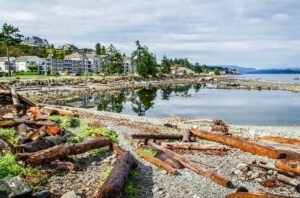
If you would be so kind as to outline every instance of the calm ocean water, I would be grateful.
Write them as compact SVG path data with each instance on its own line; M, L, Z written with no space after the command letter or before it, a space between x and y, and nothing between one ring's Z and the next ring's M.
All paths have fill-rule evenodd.
M293 83L300 84L300 74L243 74L245 75L238 76L238 78L245 79L259 80L266 81L276 82L289 83Z
M194 119L198 118L209 119L224 119L228 124L251 125L282 125L286 126L293 125L300 125L300 94L284 91L231 90L209 89L198 86L185 86L185 87L161 89L142 89L129 91L113 92L105 92L93 97L83 97L80 99L76 99L69 101L69 105L85 107L95 110L115 112L134 115L153 117L167 117L174 115L185 118Z

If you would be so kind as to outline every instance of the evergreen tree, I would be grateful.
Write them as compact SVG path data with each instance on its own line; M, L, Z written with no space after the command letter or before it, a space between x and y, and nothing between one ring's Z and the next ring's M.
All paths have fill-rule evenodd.
M138 41L136 41L136 45L137 49L136 50L132 52L132 58L131 56L132 62L132 64L137 67L136 68L138 74L144 77L146 77L149 75L156 75L157 69L156 70L157 64L156 59L154 55L147 50L149 49L145 46L141 46L140 42Z
M161 67L161 71L164 73L170 73L171 71L171 64L169 60L166 56L165 54L162 59Z
M95 47L95 50L97 55L101 55L101 47L100 43L97 43Z
M2 32L0 32L0 43L4 44L6 47L6 53L7 57L8 65L9 76L11 76L12 72L11 73L10 56L10 46L15 46L19 44L22 40L21 39L23 36L19 34L19 29L12 26L13 25L9 25L6 23L4 23L2 28Z
M111 44L106 50L106 55L107 56L103 57L103 66L109 74L110 73L123 73L124 68L123 67L123 58L119 50L118 50Z
M104 45L103 44L101 51L101 55L105 55L106 53L106 49Z

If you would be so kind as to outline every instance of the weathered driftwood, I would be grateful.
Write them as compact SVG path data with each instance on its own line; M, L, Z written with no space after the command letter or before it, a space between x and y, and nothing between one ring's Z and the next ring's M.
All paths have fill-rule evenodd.
M267 193L263 193L247 192L235 192L237 193L233 193L225 196L227 197L225 198L293 198L295 197L280 195Z
M300 141L299 139L291 138L276 137L274 136L265 136L259 139L266 140L279 143L286 144L291 144L300 146Z
M194 119L192 120L186 120L181 122L186 123L200 122L213 122L213 120L205 119Z
M279 173L286 175L290 177L295 177L295 174L284 171L285 170L278 169L274 167L269 166L261 163L255 164L253 164L249 163L248 165L257 167L262 168L267 170L271 170L276 171Z
M22 153L24 152L29 153L35 152L49 148L55 146L53 145L58 145L66 142L67 139L69 135L66 135L62 136L57 136L47 137L47 139L25 143L24 144L16 145L14 148L15 152Z
M214 173L209 172L206 170L197 166L193 163L187 159L187 158L172 151L156 144L152 142L149 142L149 144L159 150L160 150L173 157L177 160L184 166L199 174L208 178L218 184L225 187L233 187L233 185L230 180L225 179Z
M224 144L234 148L237 148L243 151L264 156L271 158L277 159L281 159L286 157L286 154L281 152L280 151L264 147L251 142L249 142L240 138L234 137L229 137L224 135L212 133L207 132L198 130L191 129L191 133L196 136L207 140L216 142Z
M176 169L180 169L184 168L181 164L180 162L179 162L171 156L165 153L160 150L157 149L152 146L148 145L142 145L141 148L148 149L155 151L156 153L155 157L159 159L165 163Z
M96 192L94 197L97 198L109 198L122 197L124 187L128 179L129 174L131 169L135 167L136 166L136 162L134 158L130 153L131 152L126 152L120 157L119 157L112 171L100 189Z
M297 192L300 193L300 181L296 180L298 179L291 178L281 174L277 174L276 178L280 181L288 184L294 186Z
M53 146L53 143L51 141L47 140L38 140L40 141L36 141L24 144L18 145L14 147L15 151L15 152L22 153L27 152L25 153L30 153L35 152L49 148Z
M182 141L185 142L191 142L191 134L189 130L186 130L183 135Z
M227 150L229 149L225 146L219 145L203 144L196 142L187 143L185 142L162 142L161 145L162 146L168 149L179 149L196 150Z
M299 175L300 175L300 161L296 160L278 160L277 162L276 160L275 166L276 168L289 172Z
M0 89L0 95L10 95L11 93L11 91L7 89Z
M223 134L228 134L228 130L227 126L217 125L213 125L211 129L211 131L220 132L225 133Z
M156 155L154 156L159 159L165 163L176 169L180 169L184 168L181 164L181 163L176 160L171 156L170 156L165 153L161 151L157 151Z
M67 144L59 145L43 150L32 153L20 153L16 154L18 160L22 160L31 165L38 165L48 163L67 156L71 155L75 155L83 153L87 151L103 147L108 146L112 144L112 141L109 139L95 139L93 140L89 140L82 143L74 144Z
M180 140L184 137L181 135L160 135L144 134L134 134L130 136L134 139L148 139L157 140L172 139Z
M137 151L137 155L143 158L154 165L161 169L163 169L167 171L168 173L173 175L177 174L177 172L174 168L169 165L165 163L159 159L155 157L153 157L142 151L143 150L138 149Z
M20 105L19 97L14 88L11 88L11 93L14 106L15 105Z
M20 122L16 120L0 120L0 127L4 127L2 128L7 127L12 127L16 126L20 124Z
M116 144L112 144L112 150L119 156L120 156L124 155L126 151L120 147Z
M75 165L73 163L66 161L57 161L59 160L51 162L50 166L57 171L59 170L72 171L75 169Z
M58 108L45 106L46 107L41 108L41 112L47 115L53 115L58 114L62 116L77 116L77 114L72 111Z

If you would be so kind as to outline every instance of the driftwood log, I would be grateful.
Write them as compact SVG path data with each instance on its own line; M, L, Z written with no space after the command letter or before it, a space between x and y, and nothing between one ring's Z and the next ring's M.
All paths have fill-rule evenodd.
M286 154L274 149L264 147L251 142L249 142L240 138L234 137L229 137L224 135L197 130L191 129L191 133L196 136L207 140L217 142L231 147L240 149L240 150L254 154L260 155L275 159L281 159L286 157Z
M189 130L186 130L183 135L182 141L185 142L191 142L191 134Z
M287 184L294 186L297 192L300 193L300 181L296 180L298 179L291 178L281 174L277 174L276 178L278 178L276 179Z
M162 146L165 148L170 149L178 149L195 150L227 150L229 149L225 146L219 145L203 144L196 142L187 143L183 142L162 142L161 145Z
M36 152L42 150L47 149L54 146L55 145L61 144L65 142L66 142L68 135L64 135L66 136L56 136L48 137L47 139L36 141L31 142L19 145L16 145L14 148L15 152L21 153L26 152L24 153L29 153Z
M119 157L112 171L100 189L96 192L94 197L97 198L109 198L122 197L124 187L128 179L129 174L131 169L135 167L136 166L136 162L134 158L130 153L131 152L126 152L120 157Z
M262 168L267 170L271 170L276 171L279 173L286 175L290 177L295 177L295 174L291 173L288 172L277 168L273 167L260 163L254 164L248 163L248 165L257 167Z
M165 153L160 150L157 149L152 146L146 145L142 145L141 148L148 149L155 151L156 153L155 157L159 159L165 163L176 169L182 169L184 168L180 162L179 162L171 156Z
M143 150L138 149L137 151L137 155L143 158L157 167L161 169L162 169L166 170L169 174L174 175L178 174L177 173L177 171L172 167L168 164L155 157L153 157L142 151Z
M265 136L259 139L266 140L279 143L286 144L291 144L300 146L300 141L299 139L291 138L276 137L272 136Z
M300 175L300 161L294 160L278 160L277 162L276 160L275 166L276 168L289 172L299 175Z
M209 172L206 170L197 166L193 163L187 159L187 158L172 151L156 144L152 142L149 142L149 144L157 149L162 151L171 156L180 162L184 167L188 168L193 171L199 174L208 178L218 184L222 186L232 188L233 186L233 185L230 180L225 179L214 173Z
M225 198L296 198L294 197L281 195L266 193L261 193L245 192L235 192L237 193L233 193L225 196L227 197Z
M171 139L180 140L184 137L181 135L154 135L150 134L152 135L146 134L133 134L131 137L134 139L141 139L150 140L148 139L156 140L160 140Z
M48 163L67 156L71 155L75 155L83 153L87 151L103 147L108 146L112 144L112 141L109 139L95 139L93 140L89 140L82 143L74 144L67 144L59 145L43 150L32 153L17 153L16 156L18 160L22 160L31 165L38 165Z
M20 122L15 120L0 120L0 127L4 127L2 128L7 127L12 127L16 126L20 124Z
M11 93L14 106L15 105L20 105L19 97L18 94L17 94L15 89L13 88L11 88Z
M41 108L41 112L44 114L49 115L54 115L58 114L62 116L75 116L75 117L79 115L73 112L75 111L72 111L59 108L44 106L46 107Z

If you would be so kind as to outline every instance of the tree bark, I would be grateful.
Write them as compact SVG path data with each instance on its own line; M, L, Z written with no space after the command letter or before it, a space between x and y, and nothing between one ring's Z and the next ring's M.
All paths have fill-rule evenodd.
M240 149L240 150L254 154L258 154L259 155L264 156L275 159L281 159L286 157L286 154L274 149L264 147L247 141L240 138L234 137L230 137L219 134L211 133L203 131L191 129L191 133L196 136L207 140L216 142L227 145L231 147Z
M277 174L276 178L280 181L288 184L294 186L297 192L300 193L300 181L299 181L296 179L291 178L281 174Z
M300 161L292 160L278 160L277 162L276 160L275 166L276 168L289 172L299 175L300 175Z
M177 172L174 168L169 165L165 163L159 159L155 157L153 157L149 155L141 150L137 150L137 155L143 158L154 165L161 169L162 169L166 170L169 174L174 175L178 174L177 173Z
M157 149L162 151L171 156L175 159L179 161L184 167L188 168L193 171L199 174L208 178L218 184L222 186L231 188L233 185L230 180L225 179L214 173L209 172L206 170L202 168L197 167L196 165L183 156L176 153L170 150L156 144L152 142L149 142L149 144Z
M108 146L112 144L112 141L109 139L96 139L92 140L89 140L82 143L74 144L67 144L59 145L43 150L32 153L19 153L16 155L18 160L22 160L31 165L38 165L48 163L67 156L71 155L75 155L79 154L84 153L87 151L103 147Z
M203 144L196 142L188 143L178 142L163 142L162 141L161 146L168 149L178 149L195 150L220 150L224 151L229 149L225 146L219 145Z
M110 198L121 197L123 193L126 182L127 182L130 171L130 170L136 166L136 162L134 157L129 153L131 152L125 152L117 161L111 173L102 186L101 189L96 192L94 197L97 198Z
M244 192L235 192L237 193L233 193L225 196L227 197L225 198L293 198L295 197L280 195L265 193L260 193Z
M259 139L266 140L279 143L286 144L291 144L300 146L300 141L299 139L291 138L276 137L272 136L265 136Z

